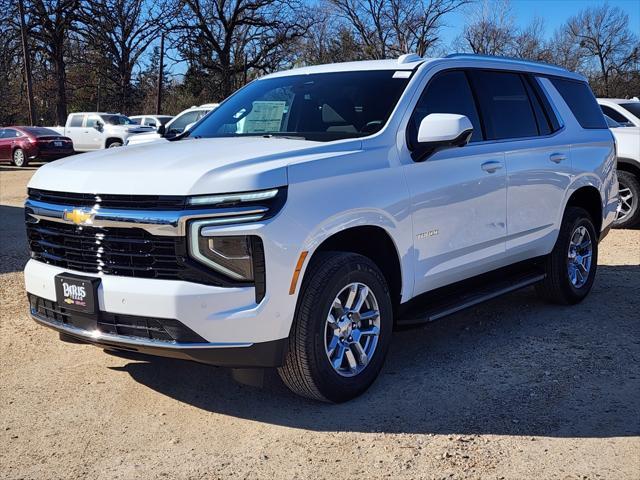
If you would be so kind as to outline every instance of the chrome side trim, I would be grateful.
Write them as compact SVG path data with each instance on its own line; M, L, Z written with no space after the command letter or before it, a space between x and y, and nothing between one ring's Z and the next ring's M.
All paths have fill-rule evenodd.
M72 335L86 340L89 342L106 343L110 342L133 347L147 347L171 349L200 349L223 348L239 348L250 347L254 343L189 343L169 342L157 340L109 334L97 331L90 331L56 321L52 321L31 311L31 317L38 323L54 330Z
M260 206L170 211L130 210L116 209L103 209L98 204L92 209L83 208L93 214L93 218L85 226L128 228L141 228L154 235L175 236L183 236L187 233L185 227L187 220L198 218L211 218L224 217L224 223L255 221L261 218L268 212L269 208ZM65 211L71 211L78 207L54 204L33 200L26 200L25 209L27 215L37 220L45 220L70 224L64 218Z

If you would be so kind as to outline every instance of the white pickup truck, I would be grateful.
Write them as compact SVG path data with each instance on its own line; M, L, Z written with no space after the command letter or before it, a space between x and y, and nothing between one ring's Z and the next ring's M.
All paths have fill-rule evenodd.
M57 132L72 139L75 150L81 152L123 146L129 137L136 134L154 132L153 126L139 125L124 115L115 113L91 112L80 112L68 115L65 127L49 127Z

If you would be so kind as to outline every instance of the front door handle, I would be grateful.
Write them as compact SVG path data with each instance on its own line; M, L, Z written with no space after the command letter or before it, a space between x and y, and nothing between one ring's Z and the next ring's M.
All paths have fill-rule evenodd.
M497 161L487 161L481 165L482 170L489 173L493 173L498 170L502 168L503 168L503 164L501 162Z
M559 153L554 153L550 155L549 159L553 162L558 164L567 159L566 155Z

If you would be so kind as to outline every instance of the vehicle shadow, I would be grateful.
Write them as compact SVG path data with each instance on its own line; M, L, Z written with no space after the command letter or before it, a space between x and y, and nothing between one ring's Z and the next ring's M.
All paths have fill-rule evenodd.
M0 274L19 271L23 270L25 265L29 258L29 252L26 237L26 232L24 220L24 208L4 205L0 205Z
M640 355L640 266L601 266L592 294L581 304L571 307L552 306L539 301L531 288L521 291L416 330L396 332L382 375L365 395L346 404L330 405L308 401L289 393L274 372L269 372L263 390L234 384L228 370L182 361L125 354L132 361L114 369L128 373L133 379L165 395L207 411L279 425L321 431L459 434L497 434L566 437L607 437L640 435L640 372L638 366ZM612 292L625 292L623 297Z

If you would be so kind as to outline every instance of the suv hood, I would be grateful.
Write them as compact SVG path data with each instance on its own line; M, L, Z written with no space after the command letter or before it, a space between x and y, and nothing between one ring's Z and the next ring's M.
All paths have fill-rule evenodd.
M330 144L292 139L251 137L244 138L188 139L172 142L151 143L103 150L69 157L42 166L30 180L28 187L48 190L83 193L122 194L178 195L212 194L266 189L287 184L287 165L294 160L301 161L360 149L360 140Z

